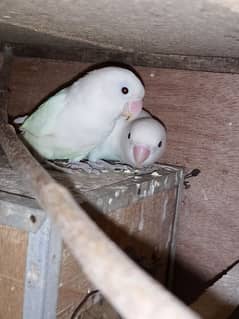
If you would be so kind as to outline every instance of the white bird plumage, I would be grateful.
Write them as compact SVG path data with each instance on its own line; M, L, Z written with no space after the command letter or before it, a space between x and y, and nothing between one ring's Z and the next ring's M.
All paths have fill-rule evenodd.
M155 119L147 112L143 110L135 120L127 121L122 118L118 119L113 130L104 142L100 144L90 152L88 157L90 161L96 161L101 159L110 160L117 160L138 168L149 166L155 163L164 153L166 145L166 130L159 120Z
M16 119L15 123L24 121L20 128L24 138L42 157L49 159L68 159L72 161L77 161L86 157L93 148L104 140L111 132L118 118L122 116L134 118L138 115L142 108L142 100L144 96L144 86L136 75L128 69L117 67L105 67L90 72L85 75L68 87L60 91L38 107L39 108L28 117Z

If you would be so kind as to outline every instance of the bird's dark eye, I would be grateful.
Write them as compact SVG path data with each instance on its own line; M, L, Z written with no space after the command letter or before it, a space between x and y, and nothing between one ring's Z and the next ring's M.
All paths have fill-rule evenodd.
M158 145L159 149L162 145L162 141L160 141Z
M129 90L127 87L123 87L121 90L123 94L128 94Z
M130 139L131 135L130 131L128 134L128 139Z

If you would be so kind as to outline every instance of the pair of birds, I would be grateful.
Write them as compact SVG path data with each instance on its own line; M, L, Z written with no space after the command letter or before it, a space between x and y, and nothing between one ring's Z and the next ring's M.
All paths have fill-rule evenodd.
M101 159L108 160L116 160L138 168L149 166L159 159L164 151L166 144L166 132L164 126L147 112L142 110L145 91L142 82L132 71L119 67L106 67L91 71L68 87L61 90L38 107L38 109L29 116L18 118L14 122L21 124L20 129L25 140L43 157L50 160L61 159L66 159L73 163L85 159L95 162Z

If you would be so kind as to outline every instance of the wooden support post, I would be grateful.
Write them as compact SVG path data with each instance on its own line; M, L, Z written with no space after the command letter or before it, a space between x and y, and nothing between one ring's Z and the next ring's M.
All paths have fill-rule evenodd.
M131 319L162 319L193 319L200 318L169 293L169 292L140 269L106 236L88 216L82 208L78 206L67 189L58 184L41 166L31 155L27 149L18 138L13 127L8 124L6 120L6 99L1 99L0 105L2 117L0 121L0 143L8 158L10 164L30 186L34 191L36 197L39 203L42 207L56 223L64 240L82 268L94 285L99 288L109 301L124 318ZM5 49L5 57L1 72L0 82L7 79L3 75L9 70L8 59L9 52ZM7 94L5 83L1 83L0 87L3 88L4 94Z

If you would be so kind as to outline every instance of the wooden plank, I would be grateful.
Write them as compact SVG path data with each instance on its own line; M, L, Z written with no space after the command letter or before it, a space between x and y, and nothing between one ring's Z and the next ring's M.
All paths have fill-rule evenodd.
M175 213L176 195L176 188L168 191L163 191L155 196L149 198L145 198L143 202L139 202L124 209L117 210L111 213L104 218L99 219L96 213L93 216L102 228L122 249L128 253L130 257L134 260L155 278L165 284L166 282L169 247L173 217Z
M162 119L168 127L168 147L163 160L169 163L180 164L188 169L199 168L202 173L196 178L191 180L192 187L185 191L183 210L179 219L177 238L177 261L175 290L185 301L190 302L200 294L207 286L207 282L220 273L238 258L237 245L239 231L238 210L239 201L238 192L239 187L237 159L239 155L238 145L239 139L239 120L238 105L239 93L238 89L239 81L239 76L230 74L218 74L169 70L148 69L142 74L146 84L146 90L145 106L154 114Z
M79 204L86 200L101 211L106 212L113 211L120 208L128 206L133 203L155 194L166 188L169 189L177 185L182 177L183 169L178 167L172 167L155 164L153 167L136 172L128 167L120 172L106 169L102 172L97 174L91 174L77 170L67 170L67 173L54 169L50 169L49 172L55 179L70 190ZM32 189L30 189L28 184L23 182L19 174L9 167L4 155L0 155L0 191L18 195L22 195L15 197L15 203L21 206L21 196L35 198ZM5 212L5 217L10 213L11 205L8 205L9 211ZM0 218L0 223L5 224L6 218ZM30 217L26 216L28 223Z
M5 226L0 225L0 249L1 253L0 268L0 276L16 280L20 284L24 284L25 275L25 264L27 245L27 233L20 231L16 229Z
M192 309L201 315L202 318L207 319L225 319L229 317L238 305L239 295L238 285L239 281L239 265L237 262L230 270L220 278L201 295L191 306Z
M0 273L0 318L9 319L22 319L23 299L24 292L24 288L23 285L19 285L19 282L14 280L14 279L2 277Z
M88 65L77 62L62 63L54 60L49 60L21 58L15 58L12 67L14 69L11 80L10 89L15 94L11 94L8 108L10 116L15 116L19 114L24 114L35 108L44 98L61 86L79 74Z
M0 266L0 318L10 319L13 318L22 318L23 302L24 285L25 275L25 266L27 243L27 233L22 232L16 229L0 225L0 249L1 253Z
M99 176L95 174L88 174L83 172L77 171L79 172L70 171L68 175L63 172L52 169L48 170L51 175L70 190L75 193L79 195L80 191L82 193L89 191L93 191L96 189L101 189L110 185L124 182L128 180L132 177L132 174L127 173L125 174L121 174L114 172L107 171ZM27 185L23 184L22 178L10 167L6 157L1 149L0 150L0 190L4 192L21 195L27 197L33 197L33 193L31 189Z
M20 57L29 57L49 59L71 61L80 61L86 63L101 63L107 61L118 61L129 64L147 67L167 68L174 69L223 73L239 73L239 59L235 57L201 56L153 53L153 54L141 52L130 52L113 49L102 48L99 46L90 45L86 43L77 41L77 42L56 38L48 35L49 39L48 42L44 45L17 43L11 43L15 54ZM0 51L4 45L0 43ZM55 40L54 45L48 44Z
M80 302L88 292L88 289L92 289L92 286L80 268L75 259L70 253L68 248L64 244L62 255L61 271L60 275L58 297L58 301L57 312L59 315L66 311L67 309L71 308L72 313L74 309Z
M157 195L132 205L124 209L120 209L106 215L103 215L97 211L85 206L89 214L111 239L115 242L137 263L155 278L164 283L166 283L169 246L172 222L175 211L176 189L162 192ZM75 260L66 248L63 248L58 305L59 319L69 307L73 310L92 287L79 268Z

